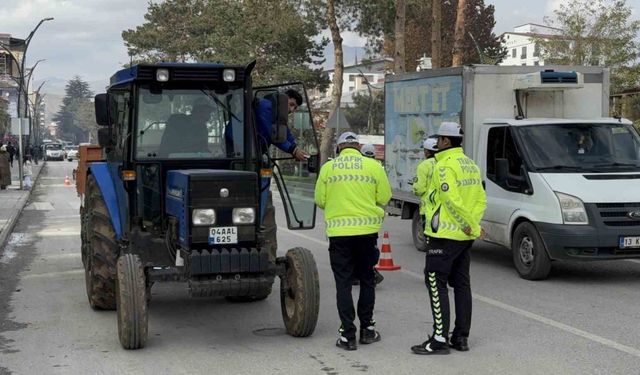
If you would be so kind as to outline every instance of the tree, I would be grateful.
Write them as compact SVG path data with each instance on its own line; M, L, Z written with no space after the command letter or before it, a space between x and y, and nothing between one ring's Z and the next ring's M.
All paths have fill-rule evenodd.
M394 64L394 71L397 75L405 72L405 35L406 13L406 0L396 0L395 30L395 41Z
M458 0L441 0L436 2L436 7L440 6L441 26L439 30L432 28L435 21L432 5L433 1L415 0L406 0L406 33L412 37L405 39L405 71L413 71L417 65L417 60L424 54L433 58L433 44L427 41L436 39L442 47L440 58L440 67L451 66L453 53L454 37ZM494 32L495 22L495 9L493 5L485 5L484 0L466 0L465 13L465 31L463 37L462 64L479 63L498 63L503 59L507 52ZM361 35L367 37L367 47L372 54L379 54L387 56L395 56L395 40L394 36L396 7L394 0L370 0L359 4L354 10L355 30ZM434 22L424 22L432 18Z
M441 38L442 12L441 6L442 4L441 2L436 0L437 1L432 1L432 11L431 52L432 64L433 68L437 68L441 67L441 51L442 47Z
M466 4L466 0L458 0L457 9L457 13L455 25L454 43L454 47L452 60L452 66L457 67L462 65L462 58L464 45L465 35L465 20Z
M632 9L627 5L625 0L570 0L560 5L554 12L554 17L545 19L546 24L560 29L559 35L546 38L536 38L536 43L540 46L543 59L548 64L587 65L585 66L600 65L611 68L611 80L612 92L617 92L627 88L637 86L640 82L640 69L636 63L639 56L639 45L636 39L640 28L640 21L631 19Z
M93 125L95 125L95 119L88 123L86 119L87 106L92 106L91 99L93 96L88 83L83 81L78 75L68 82L65 88L65 96L58 111L53 117L53 121L57 122L63 135L77 141L86 138Z
M373 92L373 102L369 95L355 94L353 97L354 106L346 109L345 116L351 129L355 132L368 134L368 119L370 115L375 134L381 134L380 130L384 125L384 96L383 92Z
M323 48L328 44L328 40L314 41L319 32L317 18L304 17L304 13L298 9L300 3L293 0L169 0L159 3L150 2L144 23L136 28L123 31L122 36L130 54L139 62L171 61L220 62L231 64L246 64L253 60L257 61L253 74L255 84L272 84L298 80L304 82L310 87L324 88L328 83L321 70Z

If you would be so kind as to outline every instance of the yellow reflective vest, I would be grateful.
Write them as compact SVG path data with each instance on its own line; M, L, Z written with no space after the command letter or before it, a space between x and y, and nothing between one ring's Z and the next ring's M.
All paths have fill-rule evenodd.
M416 180L413 184L413 193L421 198L420 209L420 214L424 216L426 212L426 208L428 201L428 194L436 161L434 157L430 157L423 161L418 165L416 173Z
M385 212L381 206L386 205L391 197L391 188L386 174L381 164L376 160L362 156L358 150L349 148L341 151L338 157L324 164L321 169L315 188L315 202L324 212L327 237L363 235L377 233L380 229L384 218Z
M475 163L463 153L462 147L455 147L435 153L436 163L430 190L428 194L427 216L429 220L425 226L425 235L432 237L462 241L476 239L481 235L480 222L486 208L486 195L483 187L479 169ZM472 232L468 235L464 233L464 228L470 228Z

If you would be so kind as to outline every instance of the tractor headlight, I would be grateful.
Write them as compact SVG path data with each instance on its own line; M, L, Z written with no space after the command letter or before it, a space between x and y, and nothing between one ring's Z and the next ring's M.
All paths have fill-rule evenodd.
M215 209L194 209L192 213L192 224L197 226L204 225L211 225L215 224L216 218Z
M223 80L226 82L231 82L235 81L236 75L235 70L233 69L224 69L223 74Z
M250 224L255 222L255 210L252 208L234 208L232 212L232 219L234 224Z
M560 204L563 220L564 224L569 224L586 225L589 223L588 216L583 203L579 198L569 195L557 192L555 192Z
M158 82L167 82L169 79L169 73L168 69L157 69L156 74L156 78Z

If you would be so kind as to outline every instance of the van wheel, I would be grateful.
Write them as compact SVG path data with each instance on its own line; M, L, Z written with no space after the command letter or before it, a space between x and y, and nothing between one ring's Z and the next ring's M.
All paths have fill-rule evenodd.
M415 210L413 215L412 222L412 237L414 245L417 250L421 252L425 252L427 244L427 238L424 232L425 228L423 218L420 214L419 210Z
M512 240L512 249L514 265L522 278L529 280L540 280L548 278L551 268L551 262L548 256L542 240L533 223L525 222L518 225L514 233Z

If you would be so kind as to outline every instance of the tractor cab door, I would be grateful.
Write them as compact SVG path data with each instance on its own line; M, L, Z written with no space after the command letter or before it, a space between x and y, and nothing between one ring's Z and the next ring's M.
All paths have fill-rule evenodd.
M315 227L316 207L314 201L314 194L315 184L319 170L319 151L317 138L306 91L302 83L292 83L276 86L254 88L256 117L263 116L255 123L259 127L261 122L269 120L272 126L270 133L271 147L268 147L264 157L272 168L275 179L285 211L289 229L311 229ZM304 161L298 161L290 154L280 149L288 147L292 142L311 156ZM294 108L287 105L288 99L287 90L294 90L302 96L302 102L293 112L287 113ZM258 142L264 142L265 129L258 129ZM270 121L265 114L264 107L271 107L271 114L267 109L266 113L271 116Z

